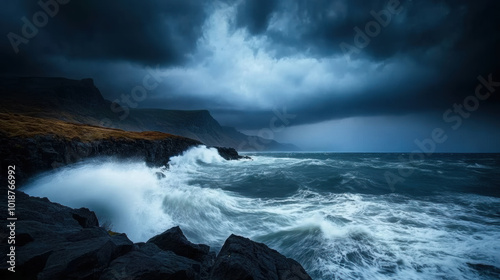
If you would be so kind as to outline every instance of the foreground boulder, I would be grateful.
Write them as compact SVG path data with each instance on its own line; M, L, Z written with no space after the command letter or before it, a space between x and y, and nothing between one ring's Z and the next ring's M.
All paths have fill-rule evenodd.
M219 254L213 267L210 279L217 280L233 279L264 280L300 280L311 279L300 264L293 259L287 258L264 244L254 242L249 239L235 235L231 235L226 241Z
M6 253L0 257L0 279L7 279L37 279L92 279L98 277L101 271L115 258L132 250L133 244L124 234L120 235L110 236L106 230L98 226L98 221L94 213L85 208L73 209L51 202L47 199L31 197L21 192L17 192L16 197L17 205L16 214L18 219L15 223L16 235L16 259L15 274L7 270L8 266ZM3 226L0 231L1 245L1 252L7 252L8 244L7 240L8 234ZM8 213L2 204L1 212Z
M151 279L149 280L162 279L200 279L200 263L178 255L170 251L164 251L154 244L150 243L137 244L135 249L131 252L114 260L104 272L100 278L102 280L119 280L121 279L134 280Z
M15 273L9 271L8 257L6 253L0 256L0 279L99 279L103 280L134 279L191 279L195 280L226 279L236 280L241 279L265 280L280 279L285 280L310 279L300 264L261 244L242 237L231 235L226 241L217 258L207 245L190 243L179 227L172 228L152 238L146 243L132 243L125 234L114 234L99 226L95 213L85 208L74 209L51 202L45 198L36 198L19 191L16 194L16 216ZM0 228L0 250L5 253L10 250L8 242L9 232L6 226ZM0 212L7 213L6 204L0 204Z
M178 255L195 261L199 263L199 266L196 270L202 279L208 279L211 267L213 266L216 256L214 252L210 252L210 247L203 244L193 244L185 237L181 229L177 226L166 231L150 239L147 243L152 243L156 245L161 249L166 251L170 251Z
M209 253L210 247L206 245L202 244L194 244L187 240L183 233L181 229L177 226L166 231L165 232L154 237L149 240L148 243L152 243L156 245L161 249L167 251L171 251L180 256L181 256L198 261L201 261Z

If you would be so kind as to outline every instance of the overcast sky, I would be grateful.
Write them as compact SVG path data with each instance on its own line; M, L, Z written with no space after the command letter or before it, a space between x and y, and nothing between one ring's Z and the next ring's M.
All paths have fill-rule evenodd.
M1 75L60 76L77 79L92 77L106 99L120 101L122 95L130 95L134 87L143 85L144 78L153 72L159 83L147 92L147 97L137 103L139 108L194 109L208 109L222 125L233 126L242 131L296 144L306 150L363 151L411 151L419 148L415 141L431 137L435 128L442 128L447 140L436 144L437 151L500 152L500 87L496 81L500 81L500 1L440 0L373 0L252 0L232 1L158 0L140 1L118 0L64 0L40 1L48 5L44 8L35 1L4 1L0 10L0 29L3 35L0 47ZM453 106L467 102L463 110ZM27 26L32 24L38 28L36 32Z

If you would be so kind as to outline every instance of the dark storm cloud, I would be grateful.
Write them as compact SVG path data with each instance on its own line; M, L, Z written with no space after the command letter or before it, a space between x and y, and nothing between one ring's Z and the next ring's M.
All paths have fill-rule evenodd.
M192 53L196 46L196 42L201 35L201 28L206 16L203 4L196 0L178 1L126 1L72 0L64 5L59 5L59 11L53 18L49 18L48 24L39 30L39 34L27 43L19 45L20 52L16 55L8 39L3 37L1 48L3 61L8 61L8 65L2 63L2 72L13 72L19 67L24 67L26 72L39 72L36 64L42 64L44 59L53 56L60 56L70 59L77 59L107 61L127 61L144 65L156 65L169 66L183 63L188 55ZM31 21L34 14L42 9L36 1L10 1L2 4L2 36L12 32L22 36L22 24L21 17L25 16Z
M259 34L266 30L270 20L272 13L276 7L278 0L247 0L241 2L238 7L237 12L236 18L236 23L238 27L246 27L251 34Z
M374 84L363 89L366 94L351 91L347 96L338 97L336 89L326 90L321 97L310 99L304 98L290 105L301 117L296 121L304 123L312 123L323 120L359 116L391 114L403 114L445 109L473 94L478 82L476 78L480 75L486 76L492 72L494 81L500 80L499 62L500 58L500 39L500 17L496 16L500 8L500 1L408 1L400 0L393 3L400 2L401 13L391 15L391 20L387 27L382 27L380 34L371 39L367 47L362 49L360 54L352 54L350 58L355 63L359 60L384 65L391 62L413 61L434 75L425 79L417 75L412 79L410 71L407 78L397 86ZM268 24L260 34L265 35L271 42L266 45L267 49L274 52L278 58L293 57L299 53L322 59L332 57L343 57L344 53L340 47L343 42L354 46L355 26L363 30L368 22L375 20L373 12L378 13L387 9L389 1L336 0L308 1L282 1L272 10L272 20L262 20L263 16L255 16L254 21L250 20L247 28L250 34L254 34L252 23ZM495 95L484 104L482 114L497 113L499 97ZM254 124L247 122L238 123L233 119L231 124L254 128ZM249 10L245 17L252 17L253 13ZM389 76L386 82L391 83Z
M441 68L447 81L459 82L474 75L498 71L498 62L500 58L500 42L498 34L500 33L500 19L497 15L500 8L500 1L475 1L457 0L425 1L393 0L402 11L398 14L392 14L388 25L381 28L380 34L370 40L369 45L358 54L350 55L353 60L364 58L374 62L382 62L396 56L416 60L435 68ZM275 28L269 25L269 20L262 20L262 16L255 16L249 21L248 30L253 33L253 22L257 22L261 25L267 23L265 35L273 42L266 47L276 51L278 57L304 53L320 58L332 56L344 56L344 52L339 46L344 43L354 46L355 26L364 31L367 23L375 20L373 14L388 10L389 0L364 1L360 0L324 0L312 1L300 0L298 1L281 1L272 12L277 23L284 19L282 28ZM244 18L252 17L253 12L249 9ZM451 72L453 77L446 77ZM268 9L262 9L268 13Z
M401 9L401 13L391 15L389 23L376 38L371 41L369 47L363 51L375 60L382 60L397 54L423 55L431 48L445 45L453 50L461 50L481 44L490 51L496 46L488 46L484 43L499 45L495 34L499 32L500 20L497 15L500 5L499 1L474 1L458 0L422 1L400 0L376 0L372 1L356 0L322 0L310 1L306 0L290 1L281 0L280 2L274 1L261 5L256 1L246 1L238 10L238 22L239 28L246 23L246 28L253 34L262 32L267 29L266 35L274 41L271 47L282 48L293 52L311 50L318 56L343 55L339 45L343 42L354 44L355 26L363 30L367 23L374 20L373 12L378 13L389 8L391 3ZM271 13L278 21L283 20L284 28L277 29L269 26L269 20ZM251 2L250 7L246 7L247 2Z
M1 73L15 75L54 75L76 77L93 77L108 99L113 100L128 92L143 79L145 66L161 65L165 75L163 82L140 106L176 109L210 109L222 123L245 129L265 128L273 116L272 107L287 108L290 113L298 115L293 124L307 124L330 120L361 116L399 115L403 114L445 110L474 92L478 76L493 73L493 80L500 80L499 64L500 58L500 29L500 1L432 0L413 1L401 0L401 13L391 15L391 21L366 47L346 61L340 43L354 45L355 27L362 29L374 19L373 14L386 9L391 0L304 0L180 1L121 1L73 0L60 8L60 12L27 44L21 44L19 53L15 54L6 36L8 32L20 33L23 15L29 18L40 9L36 1L5 2L0 11L0 30L4 37L0 45ZM480 107L482 114L498 114L498 94L486 101L492 105Z
M475 96L475 89L481 83L472 76L470 82L464 82L456 86L444 86L439 84L431 85L409 85L400 89L399 94L392 92L388 93L382 89L375 89L368 95L363 95L336 97L328 96L302 100L296 103L277 103L276 109L281 110L285 108L288 113L296 116L293 120L292 125L312 124L328 120L335 120L353 117L363 117L394 116L410 114L428 114L432 113L442 121L444 112L448 110L455 110L455 104L463 107L465 98ZM274 116L273 109L249 111L212 109L213 114L226 125L248 130L256 130L268 127L270 121ZM500 117L500 90L498 89L485 101L480 101L478 109L469 114L467 110L461 109L469 115L496 120ZM494 81L500 83L500 75L492 76ZM486 94L487 90L483 88L481 93ZM189 101L187 99L183 102L187 105ZM488 80L488 74L483 77ZM197 107L185 106L193 109ZM498 124L497 120L492 122Z

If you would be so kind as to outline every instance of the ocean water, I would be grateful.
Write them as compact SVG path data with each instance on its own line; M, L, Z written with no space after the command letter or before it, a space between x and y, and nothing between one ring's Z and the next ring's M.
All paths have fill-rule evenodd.
M215 150L201 146L171 159L169 168L148 168L143 162L127 162L110 159L96 159L60 169L41 175L24 187L24 191L35 196L47 197L53 201L72 207L88 207L96 212L101 222L110 225L113 231L124 232L135 242L143 241L173 226L179 225L191 242L208 244L217 252L231 233L242 235L263 243L300 262L314 279L500 279L500 154L437 154L420 161L408 161L409 155L400 154L277 153L263 153L249 154L254 160L224 161ZM385 175L387 173L411 175L391 188Z

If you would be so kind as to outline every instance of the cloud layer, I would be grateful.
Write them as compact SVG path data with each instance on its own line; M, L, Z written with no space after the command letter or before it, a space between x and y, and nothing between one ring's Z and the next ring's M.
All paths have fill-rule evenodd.
M247 130L256 130L267 127L274 108L285 108L297 116L293 125L328 123L334 120L416 114L442 113L474 92L478 83L477 77L492 74L493 80L500 80L499 62L500 56L500 19L497 15L500 5L499 1L431 0L416 1L378 0L369 1L353 0L296 0L186 1L121 1L73 0L66 4L59 4L59 10L35 36L19 46L19 53L15 53L7 35L12 32L22 36L23 16L30 20L42 7L34 1L6 2L0 12L1 31L5 36L0 46L1 75L55 75L76 78L93 77L107 98L112 100L128 93L147 74L146 67L158 68L163 81L139 106L178 109L210 109L221 123ZM494 130L500 102L498 95L494 95L483 103L477 114L488 116ZM345 46L355 47L357 51L346 53ZM54 0L41 0L45 3L58 3Z

